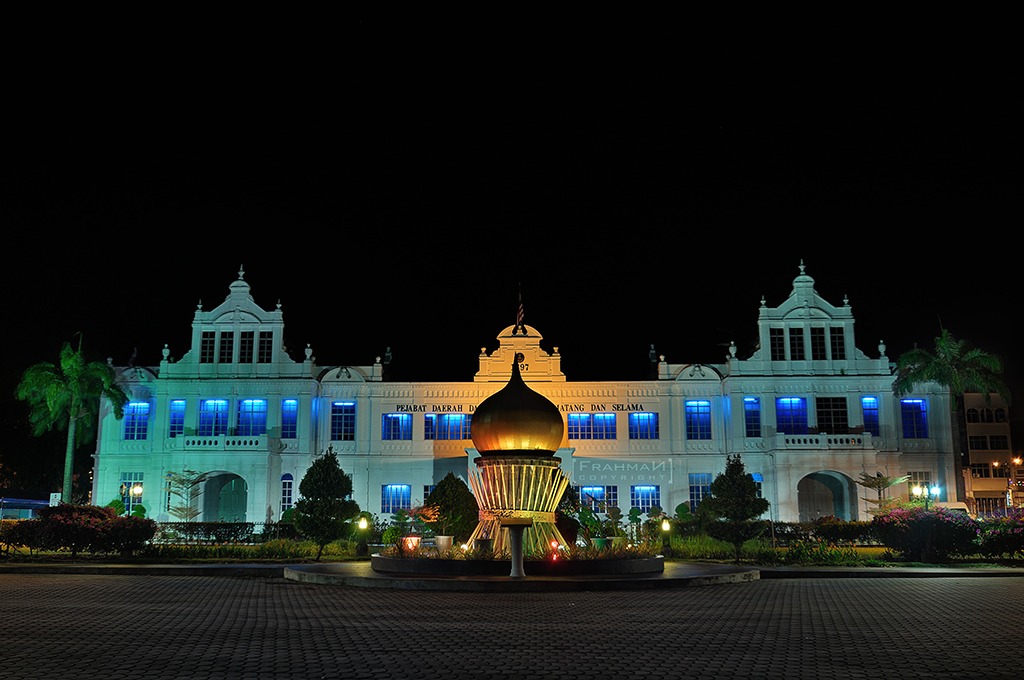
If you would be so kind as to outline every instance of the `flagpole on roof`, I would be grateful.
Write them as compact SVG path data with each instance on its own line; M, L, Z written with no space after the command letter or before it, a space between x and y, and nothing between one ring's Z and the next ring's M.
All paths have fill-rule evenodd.
M521 281L519 284L517 313L516 322L513 331L513 335L515 335L521 330L524 336L527 334L523 324L524 316L524 310L521 291Z

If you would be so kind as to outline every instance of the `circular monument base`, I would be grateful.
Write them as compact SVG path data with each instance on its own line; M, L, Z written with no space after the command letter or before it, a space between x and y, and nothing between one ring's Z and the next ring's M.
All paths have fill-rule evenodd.
M404 575L432 576L509 576L511 564L509 560L497 560L475 559L468 560L429 558L392 557L375 554L371 556L371 567L375 572ZM526 577L535 576L583 576L646 575L664 572L664 558L659 555L653 557L618 559L614 558L587 560L523 560L523 569Z

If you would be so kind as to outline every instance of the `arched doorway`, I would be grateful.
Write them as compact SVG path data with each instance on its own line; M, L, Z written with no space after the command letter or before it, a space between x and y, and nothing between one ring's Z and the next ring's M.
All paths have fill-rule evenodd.
M213 473L204 485L203 494L203 515L204 521L238 522L247 522L247 485L244 479L234 473Z
M854 521L858 519L858 503L855 482L844 474L834 471L822 470L803 477L798 484L798 506L800 522L810 522L821 517L833 516L845 521Z

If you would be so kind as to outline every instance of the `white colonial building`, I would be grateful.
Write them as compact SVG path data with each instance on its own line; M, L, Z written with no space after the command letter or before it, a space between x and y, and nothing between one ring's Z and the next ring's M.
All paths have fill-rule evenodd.
M121 421L106 407L101 414L92 491L93 502L103 504L122 494L127 505L144 504L151 518L167 521L169 508L181 502L169 494L168 475L188 470L207 474L199 500L201 521L274 521L297 500L299 483L314 459L332 447L354 484L353 498L361 508L385 518L399 508L415 506L450 471L465 481L477 455L470 437L474 408L508 382L515 353L523 353L520 370L529 387L549 398L565 416L565 436L557 455L570 482L588 496L622 508L661 506L671 514L680 503L700 504L731 454L739 454L770 504L769 517L775 521L796 522L827 515L864 521L875 492L855 483L863 475L910 476L912 482L889 490L905 497L911 484L938 485L942 501L956 501L948 390L935 385L899 399L893 393L894 365L879 342L873 358L857 347L850 303L834 306L819 296L802 263L790 296L775 308L760 300L759 348L750 357L740 357L734 344L721 364L671 363L653 356L657 376L646 380L572 382L562 372L558 348L543 348L541 334L531 325L512 325L500 331L496 350L482 349L472 382L393 382L385 379L386 359L369 366L318 366L308 346L297 362L283 348L284 313L257 307L241 271L223 303L208 312L200 304L193 317L191 348L176 362L165 345L159 367L116 367L131 400Z

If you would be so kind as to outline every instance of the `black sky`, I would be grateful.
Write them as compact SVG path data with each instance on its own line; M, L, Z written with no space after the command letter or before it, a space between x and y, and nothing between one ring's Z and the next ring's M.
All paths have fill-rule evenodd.
M340 73L314 93L278 77L259 89L251 72L244 79L207 77L199 87L147 87L138 101L93 99L73 113L27 106L8 156L2 208L9 240L4 252L7 352L0 393L10 395L24 367L57 358L60 345L81 332L88 357L155 364L166 342L175 357L187 350L196 302L210 309L222 302L241 264L257 304L283 304L287 346L296 360L309 342L320 364L367 364L391 347L396 378L472 381L480 348L495 349L497 333L513 321L521 289L528 323L539 330L548 349L558 346L569 380L644 378L650 344L673 363L723 361L730 340L749 355L762 296L771 307L785 300L802 259L820 294L838 306L848 296L856 319L857 346L872 357L883 339L893 360L916 343L930 349L942 326L1003 358L1010 390L1024 389L1015 332L1021 323L1018 246L1022 191L1020 106L1010 97L970 87L954 74L872 87L868 77L821 94L809 78L750 89L726 80L699 91L681 77L650 98L639 85L591 87L601 79L545 79L543 89L491 81L479 97L470 80L408 90ZM4 411L24 407L5 396Z

